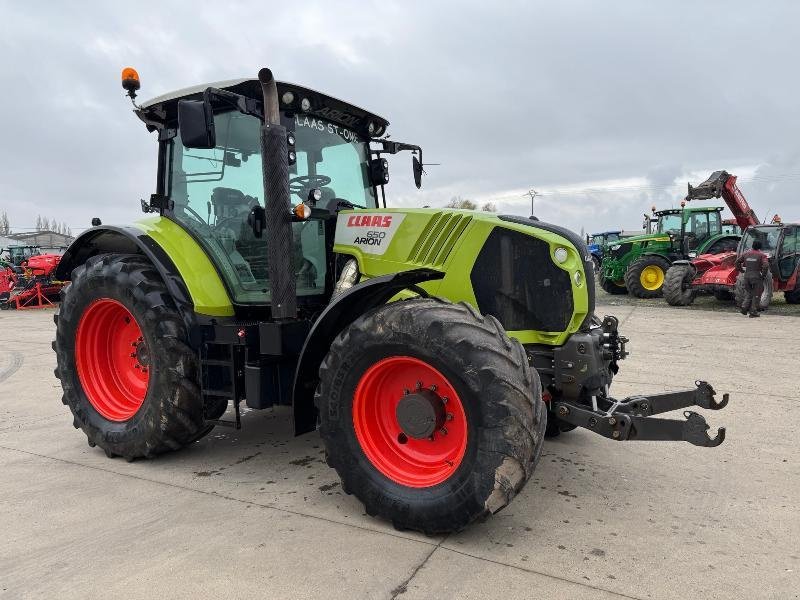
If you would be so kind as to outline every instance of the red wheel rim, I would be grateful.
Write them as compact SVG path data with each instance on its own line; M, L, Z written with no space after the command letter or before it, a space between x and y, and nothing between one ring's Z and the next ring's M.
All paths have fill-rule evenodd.
M397 356L383 359L371 366L362 376L356 388L353 401L353 419L356 436L367 458L381 473L396 483L415 488L429 487L442 483L456 472L465 454L468 435L466 416L461 400L450 382L437 370L423 360L405 356ZM436 429L431 438L417 439L406 435L398 421L397 408L402 398L420 389L432 391L443 402L446 418L442 429Z
M126 307L116 300L104 298L94 301L86 308L78 324L75 347L76 367L79 380L92 406L105 418L112 421L127 421L140 409L146 395L149 381L149 353L137 321Z

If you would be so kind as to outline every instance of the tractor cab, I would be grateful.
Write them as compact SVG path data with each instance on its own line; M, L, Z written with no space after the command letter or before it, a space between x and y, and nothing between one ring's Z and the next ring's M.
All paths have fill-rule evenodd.
M681 245L685 254L690 255L706 241L715 236L722 234L722 221L720 215L723 207L707 207L709 208L673 209L659 211L655 213L657 219L656 234L668 234L671 240Z
M775 278L782 282L786 282L792 277L797 278L797 271L800 264L800 224L773 224L750 227L746 230L739 247L739 253L743 252L752 247L753 240L761 241L762 251L770 257L771 269Z
M41 250L39 246L31 245L16 245L7 247L2 254L7 256L7 262L14 266L19 267L24 262L33 256L41 255Z
M150 100L137 108L139 118L159 132L159 169L158 192L144 210L158 212L181 224L200 244L220 271L235 304L257 308L271 302L272 293L267 258L268 236L260 235L258 220L271 199L265 198L260 135L263 108L261 84L255 79L242 79L188 88ZM385 133L389 121L368 111L299 85L277 82L279 122L286 130L290 200L296 213L291 226L293 241L292 268L297 277L296 292L300 308L318 309L330 297L334 284L334 267L330 262L334 222L316 217L335 214L340 209L378 209L389 179L387 162L381 155L409 149L421 158L420 147L377 139ZM198 143L195 113L188 109L206 109L210 128ZM418 185L422 165L415 155L414 172Z

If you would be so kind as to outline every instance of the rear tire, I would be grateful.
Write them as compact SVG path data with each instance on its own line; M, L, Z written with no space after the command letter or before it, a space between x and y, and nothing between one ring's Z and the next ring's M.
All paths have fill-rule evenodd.
M624 284L621 285L609 279L603 278L601 275L600 280L600 284L603 290L612 295L624 295L628 293L628 291Z
M647 255L639 258L629 265L625 275L625 282L628 292L635 297L645 299L656 298L662 295L666 273L670 266L669 262L661 256L655 255Z
M595 255L592 255L592 259L594 272L596 276L600 274L602 269L601 261L599 257Z
M507 337L500 323L492 316L482 316L466 303L453 304L437 299L415 299L391 303L365 314L338 335L321 366L317 400L321 419L320 432L330 464L338 472L344 489L361 499L368 514L389 519L396 528L417 530L429 534L454 532L505 507L531 477L541 452L546 418L538 374L529 365L522 345ZM400 426L398 407L406 389L416 399L420 389L427 395L434 385L434 393L452 396L443 406L454 418L444 421L445 434L438 430L430 437L406 435L407 426ZM364 407L376 411L376 418L364 419ZM463 443L460 453L445 454Z
M785 301L789 304L800 304L800 284L798 284L798 287L791 291L784 291Z
M680 264L672 265L667 271L663 286L663 292L665 300L672 306L687 306L692 304L698 291L690 286L694 277L695 269L690 265Z
M769 308L773 295L773 284L772 275L768 274L764 280L764 291L761 296L759 303L759 311L765 311ZM737 277L734 289L735 302L737 307L741 308L744 302L745 295L744 276L741 272Z
M90 446L98 445L110 456L123 456L130 460L140 457L150 457L179 448L205 435L211 428L205 423L198 381L198 358L189 346L186 328L161 278L149 262L139 256L109 254L91 258L73 271L71 283L62 290L61 303L55 315L57 367L55 373L63 388L63 402L72 410L75 426L84 430ZM142 366L147 368L146 376L142 374Z

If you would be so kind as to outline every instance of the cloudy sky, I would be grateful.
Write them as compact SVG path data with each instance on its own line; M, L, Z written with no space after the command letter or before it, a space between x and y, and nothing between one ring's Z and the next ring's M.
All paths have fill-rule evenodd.
M391 205L442 205L454 196L494 202L503 212L530 214L529 188L537 189L535 212L540 218L576 229L636 228L651 203L665 208L678 203L688 181L698 182L718 168L740 175L740 185L758 214L800 220L800 76L799 2L610 1L606 2L315 2L83 2L42 4L0 0L0 71L4 142L0 148L0 212L7 211L15 231L33 227L38 213L68 223L76 232L97 215L109 224L139 218L139 198L147 198L154 188L156 143L134 116L118 82L122 66L139 69L143 99L192 84L255 74L262 65L271 67L279 79L304 84L363 106L390 119L392 138L421 144L431 162L422 193L412 187L409 155L394 158L389 196Z

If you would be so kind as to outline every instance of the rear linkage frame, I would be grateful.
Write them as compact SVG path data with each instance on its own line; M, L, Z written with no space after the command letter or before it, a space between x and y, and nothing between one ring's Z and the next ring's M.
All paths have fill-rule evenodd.
M714 439L708 435L709 426L704 417L694 411L684 411L685 421L651 417L655 415L693 406L719 411L728 404L730 394L725 393L719 403L714 398L715 392L711 385L704 381L695 381L696 389L657 394L631 396L622 400L597 396L594 406L589 407L562 400L556 401L553 408L559 419L567 423L588 429L602 436L618 441L685 441L697 446L717 447L725 440L725 428L719 428Z

